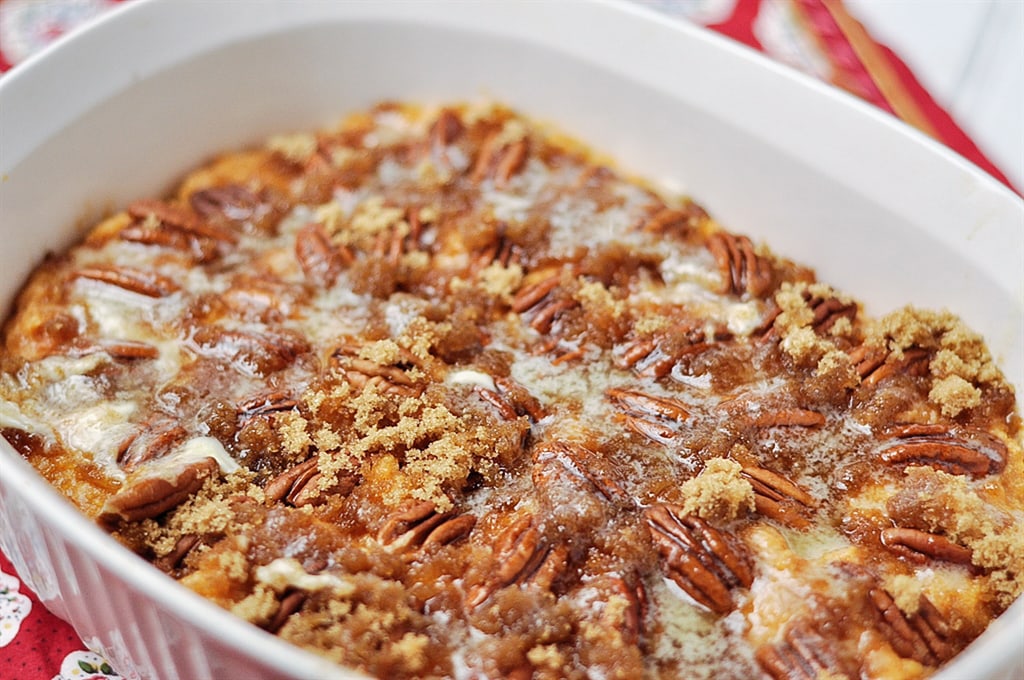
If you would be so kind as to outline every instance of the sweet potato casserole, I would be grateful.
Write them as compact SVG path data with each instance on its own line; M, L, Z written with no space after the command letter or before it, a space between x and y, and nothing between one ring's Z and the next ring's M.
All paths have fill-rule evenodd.
M40 264L3 329L0 423L4 437L70 500L132 550L186 586L271 633L343 664L383 678L915 678L929 675L959 652L1020 594L1024 583L1024 470L1014 396L980 339L951 314L908 308L870 319L854 299L816 280L813 271L721 227L689 198L667 198L612 169L582 146L494 104L431 108L385 103L316 134L281 135L252 150L228 153L189 174L170 198L140 200L94 227L83 243Z

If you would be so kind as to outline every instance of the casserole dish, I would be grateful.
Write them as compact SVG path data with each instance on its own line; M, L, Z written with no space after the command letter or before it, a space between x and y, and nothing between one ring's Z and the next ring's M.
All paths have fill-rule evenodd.
M92 218L141 194L158 194L170 187L175 174L213 152L249 144L274 131L321 126L343 113L389 97L435 101L489 95L557 124L615 156L626 168L698 196L725 223L771 242L780 253L814 264L823 280L856 291L874 313L905 303L953 309L984 335L1012 384L1021 388L1021 201L958 158L871 109L710 36L625 5L452 5L256 3L243 13L231 5L203 7L146 1L130 6L12 74L0 86L0 146L3 150L0 204L8 241L3 272L5 299L11 299L29 269L48 250L60 250L73 240L75 220ZM79 516L5 447L0 480L0 542L27 582L125 675L141 677L346 677L344 672L266 636L165 580ZM981 677L1012 673L1021 613L1019 603L945 672ZM119 68L125 52L139 55L128 73ZM637 47L632 51L608 50L614 43ZM65 91L50 86L59 81L76 83Z

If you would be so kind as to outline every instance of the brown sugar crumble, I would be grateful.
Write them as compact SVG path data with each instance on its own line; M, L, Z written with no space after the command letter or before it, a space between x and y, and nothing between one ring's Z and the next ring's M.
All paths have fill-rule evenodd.
M118 540L174 579L271 635L380 678L798 678L921 678L950 662L1024 591L1024 462L1015 397L980 338L950 313L904 308L873 320L850 295L816 280L813 271L721 226L700 206L625 177L581 144L495 104L432 108L388 102L350 116L332 130L276 136L257 149L226 153L188 175L172 198L140 200L95 227L82 244L39 265L4 327L0 357L0 432L41 474Z

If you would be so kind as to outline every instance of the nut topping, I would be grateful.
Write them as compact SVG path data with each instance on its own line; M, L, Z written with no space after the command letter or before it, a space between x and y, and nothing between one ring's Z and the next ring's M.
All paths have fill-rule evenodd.
M639 338L619 348L617 363L621 368L631 368L638 376L659 379L669 374L681 360L689 356L698 355L712 347L717 342L730 339L733 335L723 328L715 329L709 340L706 329L689 326L681 326L654 337Z
M259 219L268 208L261 197L241 185L235 184L230 184L196 191L189 196L189 204L195 212L205 219L210 220L222 217L234 222L244 222Z
M606 391L606 396L618 407L629 415L644 418L651 418L680 423L688 418L689 414L684 404L678 400L670 397L661 397L634 390L611 388Z
M74 345L69 353L74 356L85 356L96 353L105 353L115 360L131 361L142 359L153 359L159 357L159 349L151 344L137 341L122 340L118 341L104 340L105 341L89 342Z
M683 208L675 208L663 207L656 212L642 224L641 229L648 233L672 235L678 238L682 238L688 235L708 219L707 213L695 203L687 202Z
M645 514L650 534L662 558L662 564L667 576L695 600L717 614L727 614L734 606L731 589L737 586L749 587L753 582L753 574L747 557L736 542L697 516L683 514L682 506L663 504L646 509Z
M530 326L539 333L544 334L550 333L557 319L566 311L578 307L579 303L572 299L568 298L556 299L543 302L535 306L533 318L530 321Z
M265 497L270 503L283 502L294 507L315 506L325 504L331 496L346 496L353 490L358 482L358 475L339 473L335 482L325 489L320 488L321 474L318 469L318 457L312 457L280 474L268 482L264 488Z
M475 253L473 271L476 275L482 270L495 263L503 267L508 267L512 264L522 264L523 252L522 248L508 238L506 234L507 226L503 221L498 226L498 231L493 241Z
M427 548L449 544L468 535L475 525L476 517L466 514L458 515L454 512L438 513L433 502L427 501L413 501L392 514L377 534L377 540L393 551L402 551L412 547Z
M268 501L273 502L285 501L291 502L308 482L318 473L317 458L314 457L290 468L269 481L264 488L265 495Z
M118 233L118 237L124 241L159 247L171 250L176 250L189 255L200 262L206 262L212 260L217 254L217 243L208 239L202 238L191 233L158 225L154 227L146 223L135 222L127 226Z
M120 445L117 459L123 470L130 471L148 461L163 457L177 444L187 438L188 432L174 419L167 417L159 418L155 417L142 424L140 430L125 441Z
M96 281L121 288L125 290L145 296L155 298L165 297L175 292L179 289L178 285L170 279L155 273L121 266L95 266L78 270L74 273L75 277Z
M649 604L644 583L634 574L632 579L633 585L619 574L604 574L587 581L586 585L595 588L602 594L601 599L605 604L601 617L603 624L619 631L624 642L631 645L640 645L644 636ZM622 608L612 607L607 604L615 598L621 598L627 605Z
M355 344L345 343L333 352L332 357L337 363L348 382L359 389L365 389L372 385L386 393L401 396L418 396L421 391L416 380L409 376L404 367L416 367L417 359L410 352L404 351L397 365L381 365L358 356L359 349Z
M373 255L385 259L390 266L397 267L401 260L402 255L421 249L420 241L423 234L424 224L420 218L418 207L411 207L406 209L405 221L399 221L377 234L372 250Z
M560 272L556 271L545 277L524 286L516 293L511 304L512 310L521 314L530 313L529 326L544 336L549 334L560 316L569 310L579 307L579 302L570 296L566 295L560 287L561 276Z
M755 656L762 669L775 680L818 680L823 677L853 679L851 675L840 667L839 661L829 642L823 636L803 620L787 628L784 639L775 644L758 649Z
M273 634L278 632L291 616L300 610L310 595L302 590L288 590L281 599L277 610L271 620L266 623L264 629Z
M858 311L857 304L850 302L845 302L835 297L824 297L809 290L804 290L802 296L813 313L810 327L819 335L826 335L840 319L847 319L851 324L855 321ZM782 310L777 304L773 304L773 308L755 335L766 341L776 339L778 334L774 326L774 320L781 314Z
M540 302L559 286L560 278L560 273L555 272L545 278L539 280L523 287L517 292L512 301L511 306L512 310L518 313L522 313L532 308Z
M980 337L949 312L900 307L880 318L866 318L855 298L818 280L813 269L721 227L694 202L624 176L604 157L490 103L429 107L386 101L329 129L285 135L213 159L160 200L141 201L97 224L80 247L46 258L22 289L0 333L0 434L66 496L134 553L234 614L333 663L379 678L763 678L924 680L1024 594L1024 503L1022 427L1011 384Z
M760 428L779 427L820 427L824 425L826 420L823 414L809 409L795 408L782 408L759 413L753 420L753 425Z
M618 481L611 465L597 453L578 444L566 442L546 442L535 449L533 456L534 465L533 476L535 487L543 488L548 476L563 471L577 479L583 480L608 502L625 507L631 507L634 502ZM555 470L550 467L557 466Z
M273 413L292 410L298 406L298 400L281 390L267 393L258 394L243 401L238 408L239 418L243 421L256 417Z
M185 558L202 540L200 536L196 534L184 534L176 542L171 552L155 560L153 565L164 571L169 573L178 569Z
M210 457L182 468L170 478L162 476L143 477L131 483L108 499L98 519L101 524L110 527L115 526L120 522L135 522L156 517L178 506L204 485L206 479L216 473L219 469L216 461Z
M533 524L533 516L526 514L513 521L498 537L494 544L491 575L486 582L471 588L467 594L466 604L470 609L479 606L498 590L514 583L535 585L543 589L549 589L567 566L568 552L561 548L552 550L546 546L539 531Z
M294 363L299 354L306 352L309 348L308 343L292 331L284 330L262 332L223 328L215 326L200 326L194 330L188 344L198 355L226 362L241 373L252 376L265 376L289 367Z
M750 466L743 468L741 475L750 482L754 490L755 507L758 513L782 523L801 529L807 527L811 524L800 512L805 508L812 508L815 500L804 490L782 475L764 468Z
M959 564L972 565L972 551L968 548L955 543L943 536L915 529L896 527L883 529L880 534L881 543L892 551L918 564L925 564L930 558Z
M535 423L543 419L547 414L542 404L521 385L508 378L498 377L493 379L498 391L492 390L482 387L477 387L473 390L482 398L494 406L505 420L513 420L524 415L528 416L531 422Z
M445 147L453 143L464 132L465 128L458 114L450 109L444 108L440 113L430 129L430 139L434 147Z
M152 215L161 225L184 232L198 238L203 238L228 244L235 244L239 238L233 233L226 231L203 220L187 209L167 202L154 200L140 200L128 206L127 211L130 216L139 220L144 220Z
M749 238L724 232L718 232L708 238L707 247L715 258L724 281L723 292L739 295L746 293L754 297L762 297L772 289L774 275L770 261L764 257L757 255Z
M332 286L344 267L354 261L352 254L346 249L337 246L332 242L322 226L317 223L310 223L298 231L295 242L295 255L308 281L317 286L325 288Z
M878 586L869 591L870 600L880 614L879 630L886 636L895 651L904 657L911 658L923 664L934 666L951 658L955 653L955 648L947 639L952 631L949 624L928 598L921 594L918 604L918 611L909 615L900 610L889 593Z
M479 182L489 175L493 175L495 187L502 188L506 185L513 175L517 173L525 163L528 153L527 139L520 139L511 143L503 144L499 140L500 132L495 132L485 140L478 154L476 162L472 170L471 179L475 182Z
M1001 472L1005 466L1007 452L1006 445L996 437L984 432L939 425L906 424L889 430L890 440L883 444L879 456L884 462L902 465L926 465L954 474L962 474L978 477Z
M915 376L922 376L927 374L930 360L930 353L926 350L919 348L910 348L903 350L901 358L896 358L882 350L861 345L855 348L848 354L863 384L869 386L876 385L890 376L897 374L907 374Z
M668 444L676 440L679 434L678 425L684 421L689 415L684 404L674 398L657 396L637 391L612 388L606 391L606 395L612 403L624 412L623 420L630 429L658 443Z

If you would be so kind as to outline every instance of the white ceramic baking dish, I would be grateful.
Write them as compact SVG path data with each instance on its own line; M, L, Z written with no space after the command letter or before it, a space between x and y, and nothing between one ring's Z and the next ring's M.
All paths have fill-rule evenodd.
M384 98L436 101L493 97L558 126L617 158L625 169L696 197L731 230L767 240L778 253L815 265L820 278L865 300L870 313L879 314L906 303L954 310L983 334L1019 393L1024 384L1024 206L1018 197L948 150L873 108L719 37L628 4L608 2L332 2L293 0L206 3L136 0L0 78L0 306L6 311L25 276L47 251L63 249L81 234L82 224L139 196L159 194L211 153L252 143L271 133L314 128ZM171 581L125 550L66 503L3 442L0 446L0 544L27 583L125 676L163 680L355 677L242 622ZM1021 678L1024 602L1019 602L941 674L945 678Z

